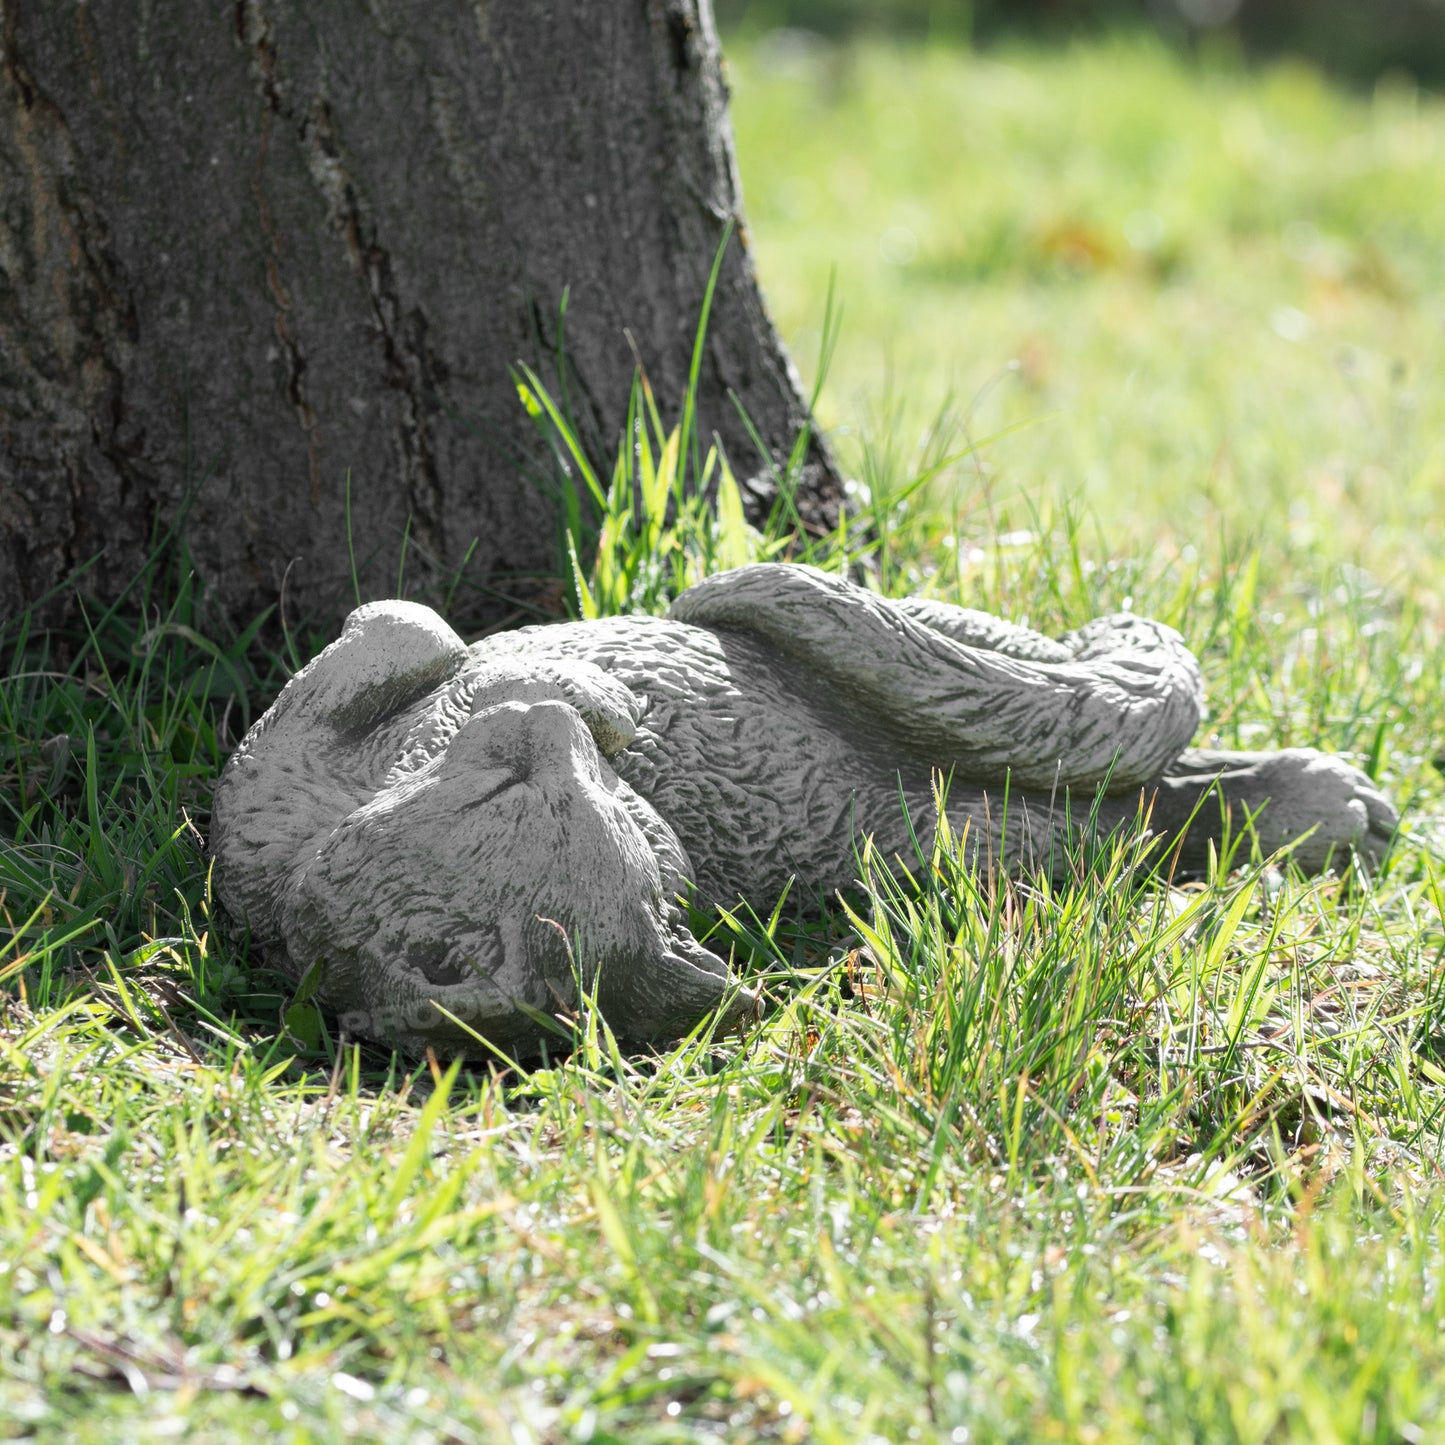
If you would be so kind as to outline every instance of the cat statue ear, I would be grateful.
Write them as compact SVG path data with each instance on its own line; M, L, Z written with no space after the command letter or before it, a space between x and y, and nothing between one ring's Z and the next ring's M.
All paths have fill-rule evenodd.
M290 681L278 702L282 712L303 710L341 735L361 734L380 719L436 688L459 670L469 657L467 645L435 611L421 604L394 600L365 604L348 615L340 636Z
M382 772L363 747L370 725L427 695L461 670L469 654L465 643L433 610L408 601L368 603L349 614L339 637L297 673L235 751L222 773L213 800L210 842L218 893L234 917L245 921L263 947L276 945L276 899L298 856L318 847L334 826L380 784Z
M343 1030L416 1052L428 1048L486 1058L489 1045L529 1053L549 1037L545 1019L594 992L613 1032L630 1040L677 1036L720 1005L735 1013L753 1006L753 995L733 986L726 963L691 937L676 899L692 869L668 824L615 774L606 760L633 738L638 705L628 690L588 662L475 657L436 613L410 602L370 603L352 613L338 639L296 676L229 762L216 791L211 838L219 896L267 954L295 979L319 969L319 997L338 1011Z

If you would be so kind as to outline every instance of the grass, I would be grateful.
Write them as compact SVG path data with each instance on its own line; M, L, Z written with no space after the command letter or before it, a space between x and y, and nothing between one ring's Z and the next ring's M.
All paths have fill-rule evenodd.
M1445 101L1385 82L1368 98L1341 92L1299 64L1247 72L1223 60L1193 68L1154 42L1127 37L1055 51L995 50L985 58L864 43L842 48L768 42L730 54L737 139L758 267L777 320L803 366L813 357L831 269L846 310L822 411L859 476L879 449L909 445L942 413L974 440L1010 431L962 475L962 540L984 542L1029 520L1042 498L1080 498L1121 554L1205 544L1221 530L1269 544L1271 567L1297 574L1346 560L1439 601L1442 514L1437 502L1445 429L1445 281L1438 258L1445 199L1433 180L1445 155Z
M916 857L861 856L859 889L818 920L785 899L773 919L720 915L697 923L768 991L767 1014L740 1037L697 1036L659 1054L625 1055L584 1015L573 1056L507 1075L341 1047L211 906L203 838L210 780L312 637L279 656L216 625L182 555L171 555L61 653L10 630L0 694L0 1053L0 1435L49 1439L1031 1441L1419 1441L1445 1433L1441 1124L1445 1109L1445 860L1439 828L1442 671L1438 503L1439 218L1421 167L1445 142L1445 111L1431 101L1345 98L1301 71L1191 70L1149 46L991 57L861 47L788 59L761 47L734 55L741 154L763 279L803 361L833 262L848 310L824 400L871 524L819 559L1059 630L1123 605L1179 625L1204 660L1214 712L1205 729L1229 745L1315 744L1353 752L1406 806L1402 841L1380 878L1302 879L1237 837L1209 880L1177 888L1149 873L1137 839L1077 856L1057 884L970 876L949 833ZM574 571L577 606L655 608L699 569L779 549L775 535L662 509L663 493L709 466L681 402L638 388L651 471L634 448L599 489L609 545ZM1091 226L1113 249L1050 251L1057 218ZM1303 258L1344 259L1328 286Z

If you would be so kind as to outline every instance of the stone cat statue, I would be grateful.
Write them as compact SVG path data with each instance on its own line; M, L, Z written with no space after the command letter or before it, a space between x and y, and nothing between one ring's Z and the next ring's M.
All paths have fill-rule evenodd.
M1394 808L1355 767L1312 750L1232 754L1188 749L1202 713L1199 665L1171 628L1129 615L1102 618L1057 641L982 613L922 600L892 601L807 566L764 563L713 576L678 597L667 618L623 617L524 628L467 646L433 610L409 602L374 602L352 612L339 638L294 677L230 759L216 790L211 835L218 895L268 957L296 979L319 968L319 997L339 1012L342 1030L410 1050L487 1057L487 1042L513 1054L533 1052L547 1032L537 1020L594 991L613 1031L634 1041L680 1035L713 1010L750 1007L723 960L693 939L677 896L770 909L790 876L824 894L855 879L857 841L869 833L885 854L911 848L904 804L924 845L932 830L934 773L948 777L947 812L979 860L1011 870L1057 866L1086 827L1105 834L1149 811L1154 831L1177 834L1180 866L1198 870L1227 810L1238 828L1249 816L1265 851L1294 843L1293 861L1307 869L1380 858L1398 821Z

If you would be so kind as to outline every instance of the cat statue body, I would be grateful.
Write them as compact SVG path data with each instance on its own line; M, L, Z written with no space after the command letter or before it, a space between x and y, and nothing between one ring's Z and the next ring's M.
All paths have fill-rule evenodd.
M909 826L927 844L937 774L947 777L947 813L980 862L1015 871L1059 865L1084 828L1105 833L1147 813L1153 830L1182 835L1176 866L1200 869L1227 813L1307 870L1380 858L1398 821L1393 807L1355 767L1309 749L1237 754L1189 749L1204 706L1199 666L1172 629L1128 614L1100 619L1057 641L982 613L929 601L891 601L812 567L764 563L713 576L679 596L667 618L625 617L524 628L467 646L435 612L412 602L376 602L353 611L338 639L295 676L230 759L215 794L211 841L219 897L266 954L295 979L319 969L319 998L337 1010L343 1030L416 1052L529 1054L547 1035L540 1020L593 991L614 1033L635 1041L680 1035L713 1010L751 1007L723 959L694 940L678 897L770 909L790 877L824 896L856 879L859 839L870 834L884 854L911 848Z

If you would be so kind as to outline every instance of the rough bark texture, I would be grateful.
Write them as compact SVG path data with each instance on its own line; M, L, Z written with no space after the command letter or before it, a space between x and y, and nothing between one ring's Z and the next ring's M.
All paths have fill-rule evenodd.
M102 6L59 0L0 0L0 619L36 598L99 553L86 587L112 595L139 567L154 537L180 518L198 568L237 618L276 601L286 570L288 611L335 615L350 592L345 494L349 470L352 540L367 592L389 591L409 517L408 577L450 577L476 540L468 575L506 589L502 574L551 566L556 554L551 502L524 474L540 448L508 377L512 362L553 356L562 294L570 289L565 336L571 405L600 452L617 445L637 346L660 397L680 397L709 265L739 200L710 0L427 0L237 0L233 5L161 0ZM771 444L788 447L805 415L796 379L762 304L742 235L724 264L703 369L702 425L719 431L741 476L758 464L726 393L734 391ZM825 450L816 449L804 488L817 517L837 504L837 477Z

